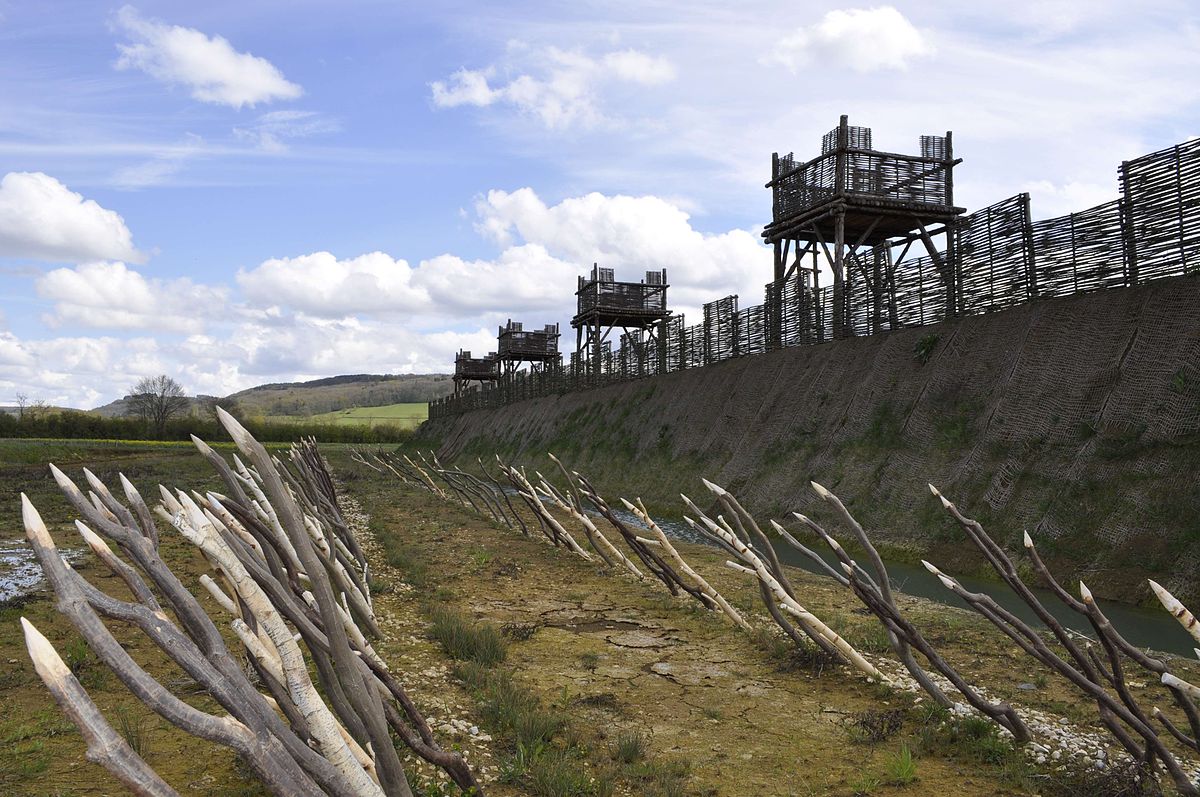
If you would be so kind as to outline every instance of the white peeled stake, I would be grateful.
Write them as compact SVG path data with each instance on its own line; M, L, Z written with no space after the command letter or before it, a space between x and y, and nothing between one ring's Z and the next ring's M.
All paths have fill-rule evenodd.
M383 797L383 792L337 729L340 723L321 698L310 678L304 656L286 623L263 590L253 579L198 506L185 493L178 493L183 502L173 524L185 538L198 547L209 561L224 572L230 580L232 586L246 604L277 651L284 676L283 682L291 699L307 722L320 751L350 782L364 796ZM164 498L174 498L165 489Z
M178 793L151 768L108 723L98 708L50 643L25 617L19 619L24 633L27 649L36 671L60 707L78 727L87 744L87 759L104 766L138 797L178 797Z
M1168 591L1153 580L1148 580L1151 589L1167 611L1171 613L1196 641L1200 643L1200 621L1177 599ZM1200 650L1196 650L1199 658Z
M582 512L569 501L560 501L558 497L552 494L548 482L539 474L543 486L539 491L561 505L569 514L587 530L589 538L611 558L616 561L624 568L640 580L644 580L645 576L628 557L610 541L587 515Z
M956 582L931 563L925 560L920 561L927 571L936 576L939 580L947 589L954 590L956 586Z
M752 551L733 533L702 514L701 520L713 535L718 536L734 550L739 558L752 569L753 574L771 591L781 609L798 617L834 647L855 667L870 678L882 682L886 680L880 671L843 638L789 595L782 587L759 557ZM684 501L695 510L700 512L685 494ZM742 567L736 567L740 571L744 571ZM696 523L688 519L691 525Z
M701 592L714 601L721 610L737 625L745 630L750 630L750 625L724 598L718 591L714 588L684 560L662 530L647 512L641 499L637 499L636 505L622 498L622 502L627 509L641 520L656 537L645 541L658 545L682 572L692 579Z

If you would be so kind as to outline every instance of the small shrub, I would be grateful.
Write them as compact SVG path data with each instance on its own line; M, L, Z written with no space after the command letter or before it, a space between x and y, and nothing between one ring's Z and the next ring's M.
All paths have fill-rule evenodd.
M807 671L814 676L820 676L826 670L836 666L837 661L834 657L812 643L807 641L800 645L768 628L759 626L750 631L750 639L764 651L768 658L775 662L777 670L781 672Z
M864 773L855 780L850 785L854 797L867 797L875 791L881 784L881 779L874 775Z
M945 720L940 722L929 722L923 725L919 733L919 744L922 749L955 754L976 762L998 765L1007 765L1017 756L1011 741L1001 736L996 726L985 717L971 716L954 719L943 709Z
M646 761L626 768L641 781L642 789L640 793L648 797L683 797L690 772L690 763L682 759L670 759L658 761Z
M905 743L898 753L888 761L886 772L888 785L902 786L910 784L916 780L917 766L910 749Z
M924 366L931 358L940 339L938 334L933 333L924 336L917 341L914 347L914 359Z
M492 666L504 660L506 653L506 644L497 627L489 623L474 623L460 613L448 607L440 606L433 608L430 613L431 625L430 636L440 643L452 658L465 661L472 661L485 666Z
M580 656L580 662L584 669L593 672L597 669L600 659L599 655L590 651L589 653L585 653Z
M430 576L426 567L416 556L411 548L400 543L389 532L382 530L376 530L376 538L383 540L385 557L388 564L400 570L405 581L415 587L422 588L430 585Z
M593 779L581 765L580 761L568 751L547 749L531 761L527 771L526 782L530 791L539 797L590 797L596 794Z
M850 716L845 723L849 735L852 741L860 743L875 743L883 741L889 738L899 731L903 724L904 718L904 711L896 709L882 711L871 709Z
M1053 797L1161 797L1164 793L1155 776L1131 760L1102 770L1087 767L1056 770L1047 775L1042 790L1043 794Z
M496 731L509 737L514 748L532 751L540 744L546 744L565 724L565 719L558 714L543 708L537 696L514 683L510 673L502 669L490 670L477 662L467 661L455 667L455 674L474 691L480 706L480 713L485 724Z
M538 629L538 625L533 623L526 623L510 622L504 624L500 627L501 633L507 638L513 641L526 641L532 637Z

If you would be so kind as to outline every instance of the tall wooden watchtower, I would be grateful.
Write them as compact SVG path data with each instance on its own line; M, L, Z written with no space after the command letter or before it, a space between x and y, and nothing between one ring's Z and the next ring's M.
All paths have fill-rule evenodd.
M666 270L645 272L645 279L641 282L615 282L613 269L601 268L594 264L590 277L579 276L577 292L577 312L570 325L577 330L576 358L594 375L601 372L602 347L613 329L620 328L627 336L631 330L649 331L649 340L644 344L651 349L657 340L656 330L661 321L670 315L666 301L667 283Z
M500 379L499 362L495 353L490 353L482 358L473 358L470 351L460 350L455 359L455 370L453 378L455 395L459 395L465 388L467 383L474 381L482 383L491 383Z
M524 331L522 322L514 322L510 318L504 326L499 327L496 357L500 364L502 378L507 379L516 372L521 364L526 363L530 364L531 370L541 370L561 365L561 355L557 348L560 335L558 324L548 324L541 330Z
M851 284L864 286L866 295L854 300L869 299L875 319L886 313L896 263L903 259L912 243L921 241L935 264L948 292L948 315L955 312L954 236L948 233L964 210L953 205L953 167L962 161L953 157L951 131L942 136L920 136L920 155L903 155L873 149L871 128L850 126L844 114L837 128L824 135L821 155L798 165L792 155L772 155L772 222L764 228L763 239L774 246L774 279L780 283L802 267L802 259L811 253L814 283L817 278L817 252L823 252L833 271L832 331L836 338L850 334ZM940 252L932 239L945 234L945 247ZM892 258L891 249L898 246L905 247L899 256Z

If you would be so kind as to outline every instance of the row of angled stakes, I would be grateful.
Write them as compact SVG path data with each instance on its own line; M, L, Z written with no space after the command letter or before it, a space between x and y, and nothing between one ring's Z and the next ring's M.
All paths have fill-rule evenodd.
M1082 582L1077 597L1062 587L1042 560L1030 535L1024 534L1024 550L1043 587L1090 624L1102 654L1064 627L1025 581L1011 557L983 528L930 485L931 493L998 575L1049 631L1056 644L1050 644L1034 628L985 594L968 591L958 580L925 561L925 568L1039 665L1062 678L1096 706L1099 722L1122 749L1137 777L1157 780L1164 772L1182 795L1200 795L1195 768L1175 752L1200 753L1200 689L1171 671L1166 662L1130 644L1110 622ZM1006 701L992 699L954 667L897 605L889 574L868 534L836 495L814 482L812 488L862 550L866 567L854 560L837 538L812 518L795 512L792 519L827 546L838 563L834 567L776 520L769 523L777 538L809 558L819 570L840 583L878 620L907 675L890 678L827 624L805 608L776 551L775 543L731 492L705 480L718 511L711 516L685 495L681 497L689 513L683 518L695 532L730 555L726 565L755 579L765 607L776 625L797 644L811 644L875 681L923 691L937 704L960 714L976 712L993 722L1018 745L1048 743L1046 728ZM442 464L435 454L354 453L356 461L461 504L527 536L535 533L513 505L512 496L519 497L547 541L573 555L644 580L647 572L675 595L686 595L744 629L750 624L688 563L638 500L622 502L639 524L617 515L588 479L549 455L566 485L561 489L542 476L496 458L496 474L478 459L478 475ZM1145 706L1128 688L1132 667L1148 672L1163 688L1176 713ZM1163 605L1200 644L1200 624L1187 608L1156 582L1148 582ZM581 527L586 547L550 509L555 504ZM597 524L599 519L616 532L625 549L613 543Z
M230 415L218 409L219 418L240 451L229 460L197 438L192 441L223 479L223 492L160 488L160 500L152 510L128 478L119 477L123 500L86 469L87 492L52 465L54 479L80 517L75 526L97 558L127 585L132 599L119 599L82 578L62 557L34 505L22 495L23 526L54 593L57 605L99 658L142 703L178 729L235 751L271 794L348 797L413 797L399 750L442 770L462 791L481 796L485 791L460 753L442 746L398 677L381 658L371 642L381 636L369 588L370 568L354 531L342 513L332 476L314 440L304 440L275 457ZM43 634L22 617L28 649L38 674L86 739L89 759L104 765L135 795L173 795L177 793L113 728ZM226 713L208 713L181 700L146 670L108 630L105 618L134 626L204 690ZM160 533L178 532L200 551L212 570L200 578L201 588L227 616L212 616L159 552ZM223 626L235 632L232 646L221 633Z

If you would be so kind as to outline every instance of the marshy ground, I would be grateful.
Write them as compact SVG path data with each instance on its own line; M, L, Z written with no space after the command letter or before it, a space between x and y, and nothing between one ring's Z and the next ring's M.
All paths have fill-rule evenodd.
M376 648L399 674L441 738L462 748L492 795L629 795L1104 794L1104 775L1071 773L1033 764L980 723L955 723L907 693L872 684L814 654L801 654L772 633L750 579L724 568L716 550L681 544L681 553L762 630L742 633L724 618L668 595L659 583L616 575L420 491L350 462L344 451L329 450L330 459L345 491L347 512L362 525L375 575L376 609L387 638ZM15 620L26 615L59 647L110 718L182 794L259 794L229 752L181 734L143 709L89 654L43 592L0 609L0 792L14 795L122 794L114 779L84 759L82 739L50 700L26 657ZM1063 717L1068 726L1095 732L1095 711L1054 675L1040 676L1019 651L973 614L918 599L901 598L903 608L963 673L996 696ZM121 469L145 492L158 483L200 489L217 486L213 474L189 449L93 449L65 446L23 463L10 456L0 473L7 494L29 491L61 543L75 545L70 516L41 463L52 458L73 476L85 465L108 481ZM803 603L872 657L888 658L886 642L873 618L859 612L849 593L828 580L797 570L792 576ZM211 708L206 697L188 692L188 681L136 635L127 634L134 657L186 699ZM165 533L163 546L187 582L206 570L197 554L179 537ZM85 558L79 570L110 592L121 594L116 580ZM446 794L429 771L414 765L414 781L424 795ZM0 539L22 536L14 500L0 522ZM1200 668L1181 666L1181 675L1196 675ZM1155 691L1143 678L1138 690Z

